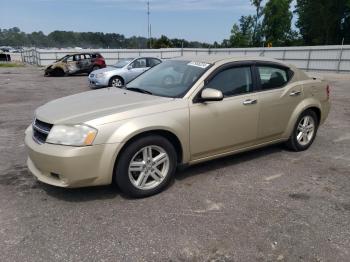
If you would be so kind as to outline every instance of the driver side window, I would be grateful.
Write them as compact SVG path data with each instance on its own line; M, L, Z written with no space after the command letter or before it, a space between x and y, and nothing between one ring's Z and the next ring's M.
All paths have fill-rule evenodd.
M224 97L228 97L247 93L252 92L253 88L252 75L250 66L243 67L235 67L226 69L220 72L212 79L210 81L206 86L206 88L211 88L216 89L222 91Z

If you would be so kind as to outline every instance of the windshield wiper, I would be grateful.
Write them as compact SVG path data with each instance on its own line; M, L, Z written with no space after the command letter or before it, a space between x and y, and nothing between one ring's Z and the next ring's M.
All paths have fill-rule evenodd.
M127 87L126 89L128 90L137 92L145 94L153 95L153 93L149 91L139 88L133 87Z

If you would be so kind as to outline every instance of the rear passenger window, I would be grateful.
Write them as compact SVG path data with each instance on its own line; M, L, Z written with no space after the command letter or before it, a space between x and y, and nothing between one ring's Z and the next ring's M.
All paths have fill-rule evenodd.
M251 69L248 65L247 67L238 67L230 68L218 73L206 86L206 88L211 88L216 89L222 91L223 95L226 97L252 92L253 87Z
M161 63L161 61L157 59L151 58L148 59L149 65L149 67L153 67Z
M288 71L280 68L268 66L257 66L260 77L261 83L261 88L262 90L266 90L280 88L287 84L289 80L289 78Z

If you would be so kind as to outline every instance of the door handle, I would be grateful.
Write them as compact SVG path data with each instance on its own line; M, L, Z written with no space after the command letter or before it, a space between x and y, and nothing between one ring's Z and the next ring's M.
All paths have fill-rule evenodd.
M247 101L246 99L243 103L243 105L252 105L257 104L258 101L255 99L256 100L249 99Z
M290 93L290 96L297 96L301 95L301 91L294 91Z

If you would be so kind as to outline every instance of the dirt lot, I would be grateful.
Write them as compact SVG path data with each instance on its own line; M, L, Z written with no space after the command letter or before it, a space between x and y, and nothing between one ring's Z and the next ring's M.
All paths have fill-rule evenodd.
M88 90L86 76L59 78L44 78L42 70L32 67L0 69L0 261L349 261L350 253L350 75L326 75L333 85L332 94L333 107L328 120L321 128L315 143L309 151L301 153L291 153L279 145L202 164L178 173L175 182L166 192L147 199L133 200L123 198L111 187L104 187L70 190L51 187L38 182L28 173L25 163L26 154L23 142L24 130L31 122L35 108L52 99Z

